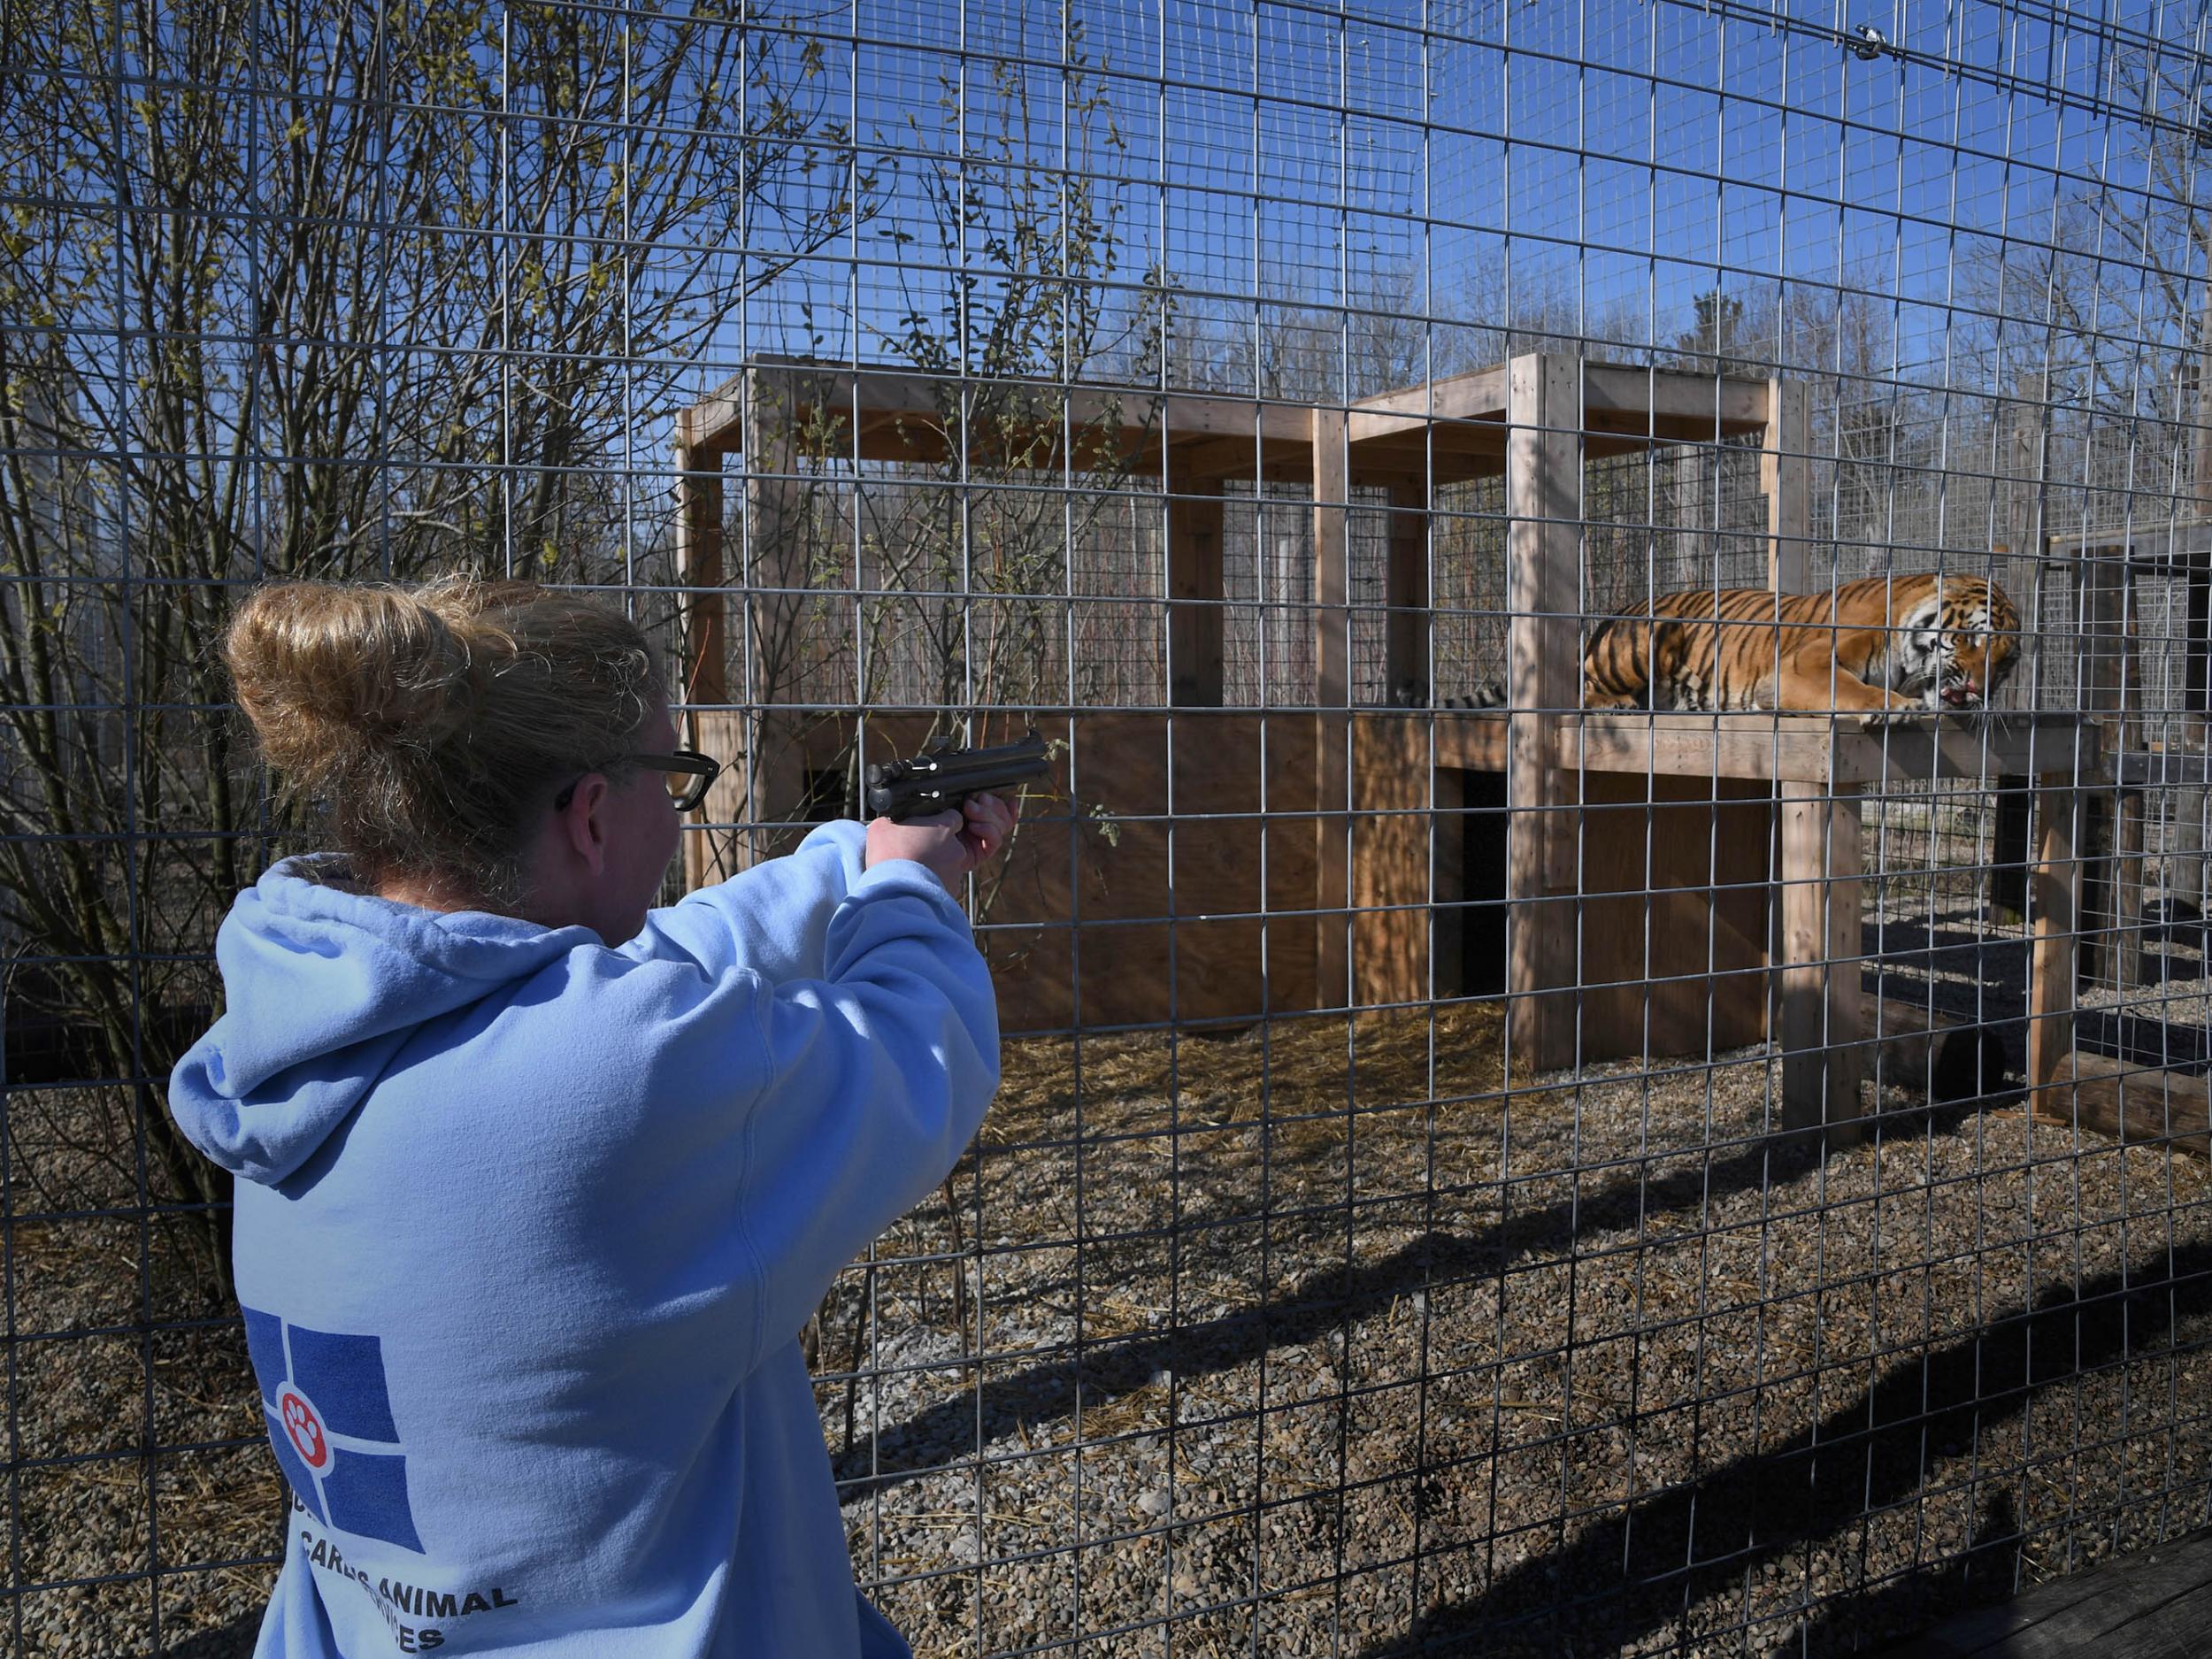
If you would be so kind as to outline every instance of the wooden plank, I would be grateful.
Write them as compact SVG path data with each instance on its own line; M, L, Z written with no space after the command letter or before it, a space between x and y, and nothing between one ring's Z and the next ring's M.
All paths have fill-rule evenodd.
M1863 1030L1861 979L1861 855L1859 802L1849 793L1829 794L1818 785L1792 779L1780 785L1780 925L1776 976L1783 1062L1783 1119L1787 1130L1827 1129L1830 1147L1849 1143L1861 1114L1859 1040Z
M1778 594L1805 594L1812 591L1809 388L1802 380L1777 378L1768 381L1767 415L1761 473L1768 513L1770 587Z
M1129 713L1039 708L982 730L979 741L1010 741L1026 722L1066 746L1056 758L1053 780L1032 793L1005 863L980 887L981 943L991 963L1006 1033L1185 1021L1241 1023L1315 1008L1314 717L1234 710ZM915 753L928 731L927 715L870 718L866 758ZM738 752L749 733L747 711L735 709L702 715L699 744L718 757ZM849 760L850 730L816 729L806 759L818 766ZM731 874L686 860L686 876L695 883ZM1176 821L1165 821L1171 765Z
M2081 869L2078 856L2083 818L2083 792L2055 785L2038 794L2035 862L2029 881L2032 915L2029 1001L2028 1072L2031 1087L2055 1082L2073 1050L2073 1012L2076 998Z
M1563 720L1556 749L1557 764L1601 770L1857 783L1943 778L1985 779L2031 772L2096 777L2101 736L2094 725L2072 715L2016 715L1979 722L1940 714L1869 733L1824 714L1756 712L1702 713L1592 711Z
M2204 1077L2161 1069L2139 1066L2112 1056L2076 1050L2053 1062L2054 1076L2032 1094L2031 1109L2038 1118L2085 1129L2128 1143L2169 1141L2174 1148L2201 1157L2212 1156L2212 1119L2208 1118L2208 1083Z
M1823 782L1831 775L1835 732L1826 717L1800 715L1591 712L1561 721L1555 751L1559 766L1595 770Z
M1469 771L1505 773L1509 764L1509 717L1502 710L1446 710L1435 711L1435 751L1437 764Z
M1517 1058L1540 1068L1556 1068L1572 1058L1574 1000L1575 778L1555 767L1561 713L1579 704L1578 649L1580 580L1579 365L1572 358L1532 355L1514 359L1509 372L1508 558L1509 805L1511 810L1509 865L1509 1038Z
M1771 791L1763 782L1593 772L1581 775L1578 906L1562 914L1560 926L1580 933L1575 945L1580 1017L1579 1060L1694 1055L1764 1041L1768 1033L1767 987Z
M1225 680L1224 576L1223 556L1224 501L1219 479L1183 479L1171 475L1166 527L1171 603L1169 619L1169 702L1179 706L1220 706L1223 701Z
M2212 1629L2212 1531L2202 1531L2117 1558L2036 1587L2000 1606L1965 1613L1905 1643L1885 1649L1881 1659L2073 1659L2088 1653L2104 1659L2200 1659L2206 1651L2206 1632Z

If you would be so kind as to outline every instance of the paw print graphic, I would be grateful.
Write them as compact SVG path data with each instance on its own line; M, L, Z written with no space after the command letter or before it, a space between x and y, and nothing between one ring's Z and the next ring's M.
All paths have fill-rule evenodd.
M296 1450L310 1468L319 1471L329 1462L329 1446L321 1421L310 1402L294 1388L283 1388L279 1402L283 1425Z

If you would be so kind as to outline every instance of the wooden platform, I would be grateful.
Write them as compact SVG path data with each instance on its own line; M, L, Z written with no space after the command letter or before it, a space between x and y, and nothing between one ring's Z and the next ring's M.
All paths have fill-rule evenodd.
M1825 585L1815 558L1807 387L1538 355L1341 405L1304 405L1207 393L930 376L887 367L761 358L680 418L678 557L692 603L686 700L723 724L731 770L709 816L720 825L788 823L831 772L817 696L802 695L810 573L779 527L811 479L858 463L933 463L963 482L979 468L1157 477L1166 511L1166 709L1063 713L1073 776L1111 790L1073 803L1051 872L1016 870L1002 887L1036 932L1025 984L1064 987L1034 1010L1049 1025L1188 1020L1410 1002L1444 993L1453 928L1504 914L1508 1035L1517 1067L1548 1071L1598 1059L1680 1054L1778 1038L1787 1127L1855 1134L1870 1033L1862 1005L1860 793L1870 786L1945 780L2034 798L2030 1081L2052 1086L2070 1056L2085 814L2107 733L2074 715L1926 721L1870 732L1816 714L1584 713L1578 709L1586 582L1585 468L1603 456L1756 435L1770 588L1789 595ZM1355 708L1348 526L1356 488L1386 491L1385 685L1431 687L1428 519L1440 486L1488 474L1504 477L1508 710L1487 713ZM1310 489L1312 708L1243 711L1224 709L1224 485L1233 479L1302 483ZM724 599L722 465L744 457L748 640L733 640ZM1455 849L1436 832L1463 819L1505 826L1496 903L1453 891ZM1217 730L1193 752L1168 727L1203 711ZM771 849L773 834L726 841L736 867ZM1176 964L1171 976L1123 972L1133 961ZM1245 871L1263 846L1265 884Z
M1879 1659L2200 1659L2212 1650L2212 1530L2207 1530L2051 1581L2001 1605L1960 1616L1908 1642L1885 1650Z

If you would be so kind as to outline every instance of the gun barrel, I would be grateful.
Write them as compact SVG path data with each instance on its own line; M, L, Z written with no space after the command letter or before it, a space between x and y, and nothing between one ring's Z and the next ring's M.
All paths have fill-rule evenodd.
M935 750L913 758L872 764L867 771L866 803L871 813L902 820L956 807L971 795L1007 788L1046 776L1050 770L1047 747L1041 736L1033 733L1018 742L986 749Z

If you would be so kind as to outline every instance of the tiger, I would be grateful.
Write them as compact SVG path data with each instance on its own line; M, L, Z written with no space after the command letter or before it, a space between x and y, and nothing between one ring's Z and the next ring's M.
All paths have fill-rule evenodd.
M1641 602L1597 627L1584 654L1583 705L1586 709L1665 709L1701 711L1764 710L1850 714L1869 728L1934 711L1981 712L2001 687L2017 664L2018 614L2001 588L1980 577L1925 572L1857 580L1824 593L1777 596L1766 589L1694 590Z
M1925 572L1857 580L1824 593L1777 596L1765 588L1686 591L1635 603L1595 628L1583 658L1583 706L1588 710L1783 710L1851 715L1868 729L1932 712L1983 712L2016 666L2019 619L2012 603L1996 584L1975 576ZM1503 687L1486 683L1471 697L1448 699L1447 707L1505 707Z

